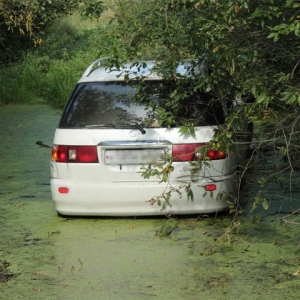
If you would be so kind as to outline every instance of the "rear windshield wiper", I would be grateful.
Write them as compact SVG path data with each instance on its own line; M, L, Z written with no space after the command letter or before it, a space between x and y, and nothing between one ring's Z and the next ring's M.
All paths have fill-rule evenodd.
M137 129L140 130L143 135L147 132L146 131L142 126L137 124L134 124L129 126L133 126L132 127Z

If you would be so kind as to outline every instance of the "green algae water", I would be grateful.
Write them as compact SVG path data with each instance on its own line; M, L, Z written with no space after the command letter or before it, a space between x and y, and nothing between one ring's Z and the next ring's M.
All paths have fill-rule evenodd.
M247 212L234 229L228 230L233 218L229 216L189 216L170 219L164 218L61 218L57 216L50 194L49 184L50 176L49 165L51 149L36 145L36 141L40 140L50 145L60 115L46 105L10 105L0 108L0 261L9 263L8 270L16 276L0 283L0 299L129 299L174 299L299 299L300 275L300 227L297 213L287 217L291 212L295 212L300 207L300 198L297 189L293 194L279 190L275 186L270 189L270 209L266 211ZM255 187L249 187L242 197L252 199ZM164 230L168 225L167 236ZM282 222L288 218L289 222Z

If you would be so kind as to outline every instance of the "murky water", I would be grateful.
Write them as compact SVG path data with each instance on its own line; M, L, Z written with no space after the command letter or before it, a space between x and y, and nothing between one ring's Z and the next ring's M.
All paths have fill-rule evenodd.
M18 274L16 278L4 283L0 283L0 299L215 299L299 299L300 269L300 250L298 252L300 227L296 214L288 220L298 223L283 226L280 218L300 207L299 192L290 193L281 191L274 186L270 191L271 207L268 212L258 211L254 216L249 213L240 221L244 224L228 234L223 234L231 221L229 217L223 216L204 218L195 216L183 217L169 221L164 218L77 218L71 219L59 218L56 214L49 190L49 169L50 149L40 147L35 144L37 140L41 140L46 144L51 144L53 134L60 115L44 104L31 106L0 106L0 260L10 262L9 271ZM173 230L169 237L163 237L156 233L162 233L167 221ZM251 197L254 191L249 188L243 197Z

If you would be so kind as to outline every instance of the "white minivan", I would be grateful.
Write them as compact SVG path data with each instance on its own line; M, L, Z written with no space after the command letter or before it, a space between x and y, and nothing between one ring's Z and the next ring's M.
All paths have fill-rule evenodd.
M200 150L212 140L216 129L221 129L225 121L225 112L223 106L216 101L211 101L208 95L198 92L192 92L182 100L182 109L176 111L176 123L169 125L161 124L157 119L158 108L164 106L166 97L170 94L170 83L163 79L153 71L156 63L149 61L138 66L126 65L120 70L110 70L103 66L104 59L99 59L91 64L78 82L65 108L55 134L52 151L51 170L51 193L59 215L98 216L136 216L178 214L203 214L213 213L226 209L236 190L237 184L237 161L234 155L217 150L208 149L204 157ZM160 176L149 176L145 178L141 175L148 167L163 169L169 161L167 154L172 161L172 170L164 182ZM179 128L180 122L192 118L195 122L195 135L184 135ZM134 78L143 78L143 93L150 99L147 103L135 96L137 89ZM183 76L189 71L189 65L178 65L177 72ZM195 171L193 163L204 159L208 161ZM168 205L158 205L164 199L168 200ZM185 188L188 184L190 193L185 193ZM172 190L168 199L164 196Z

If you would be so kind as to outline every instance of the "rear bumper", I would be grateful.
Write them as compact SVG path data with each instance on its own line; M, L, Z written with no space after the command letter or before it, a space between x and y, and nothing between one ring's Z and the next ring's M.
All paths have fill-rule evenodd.
M155 204L151 206L147 201L160 195L166 191L167 187L165 183L150 182L146 180L138 182L110 182L98 184L91 182L86 182L76 183L63 179L51 179L51 189L52 197L55 203L57 212L62 215L93 216L141 216L175 214L195 214L212 213L223 210L227 208L227 200L231 200L229 194L233 194L236 189L236 181L234 175L217 178L203 179L198 181L192 185L194 200L187 200L186 191L182 190L182 197L177 193L173 191L170 202L172 207L168 206L162 211L162 207ZM217 188L213 193L205 192L204 186L211 183L215 184ZM58 192L58 187L67 187L70 192L63 194ZM180 182L171 183L173 188L180 188ZM219 196L223 192L222 201Z

